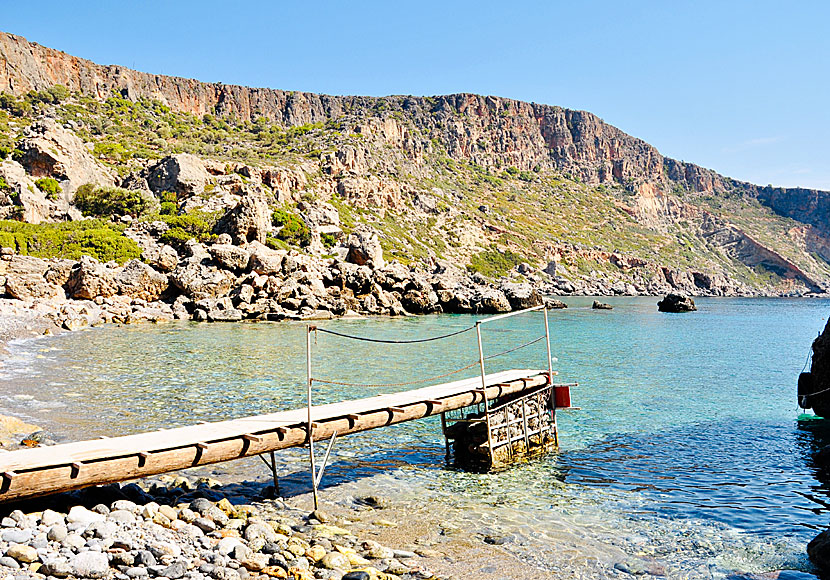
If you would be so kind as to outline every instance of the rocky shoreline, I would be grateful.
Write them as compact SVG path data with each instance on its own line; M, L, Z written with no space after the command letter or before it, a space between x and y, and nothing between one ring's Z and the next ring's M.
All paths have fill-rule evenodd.
M178 250L158 240L167 227L163 222L137 222L125 233L140 242L143 260L134 259L121 266L114 262L102 263L86 255L79 260L43 259L14 253L10 248L0 248L0 281L5 291L0 300L0 317L11 330L0 329L0 338L11 338L35 329L41 333L59 329L70 330L107 323L162 322L178 319L213 322L251 320L317 320L337 317L385 315L394 316L442 313L500 313L546 304L551 308L566 308L564 303L549 296L578 295L599 296L628 295L658 295L677 286L643 289L630 284L606 285L599 281L578 286L547 271L520 264L510 276L493 281L442 260L431 265L385 262L376 231L362 226L335 250L335 257L321 257L293 250L273 249L256 240L240 242L228 233L219 235L213 243L199 243L191 239ZM256 231L256 226L244 222L244 217L228 226L231 231ZM705 291L691 292L684 283L678 286L691 295L720 295Z
M412 545L410 550L390 548L370 539L359 539L346 528L350 522L318 510L308 513L280 499L253 501L239 495L225 495L218 483L205 477L196 483L182 476L142 484L113 485L43 500L36 511L4 511L0 526L0 574L17 579L52 578L109 578L212 579L223 580L281 578L299 579L380 580L435 578L424 562L443 555L425 546ZM374 511L383 507L378 497L356 498L350 512ZM378 517L375 524L382 527L397 525Z

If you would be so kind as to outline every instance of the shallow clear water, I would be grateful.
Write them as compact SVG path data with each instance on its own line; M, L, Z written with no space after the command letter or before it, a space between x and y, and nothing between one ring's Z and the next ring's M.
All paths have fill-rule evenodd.
M508 548L543 567L559 570L563 551L546 552L553 542L571 542L582 555L618 560L622 554L659 561L675 576L710 577L726 570L763 571L782 567L805 568L804 545L828 522L830 475L814 465L813 454L830 435L820 425L796 423L795 384L811 343L830 313L830 300L700 299L698 313L679 315L657 313L654 298L615 298L613 311L591 311L589 299L573 298L569 309L551 312L552 346L561 380L581 383L571 394L580 410L559 414L562 453L494 475L470 475L442 469L443 443L436 418L340 439L326 477L333 497L372 489L411 502L435 501L454 514L454 521L468 532L496 531L514 537ZM303 406L305 393L305 330L301 324L179 324L109 327L15 344L0 372L0 412L30 419L66 440L126 433ZM443 341L407 347L348 341L318 333L314 348L314 376L352 383L399 383L448 372L477 360L474 332ZM428 317L324 322L324 328L373 337L414 338L447 333L471 325L475 316L432 316ZM499 352L543 335L541 312L500 321L485 327L484 354ZM488 370L544 367L544 342L488 361ZM314 401L320 403L410 388L351 387L316 384ZM218 471L239 477L262 473L254 463L222 465ZM283 473L305 469L301 452L281 453ZM305 474L299 473L286 480L304 486ZM475 368L452 377L472 376Z

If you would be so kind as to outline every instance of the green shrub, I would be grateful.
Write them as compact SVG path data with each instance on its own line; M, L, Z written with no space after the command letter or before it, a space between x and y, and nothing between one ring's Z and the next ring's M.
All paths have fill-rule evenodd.
M169 225L171 228L160 237L160 241L177 248L181 248L188 240L194 239L200 242L209 240L213 238L212 230L217 220L217 216L213 214L195 212L191 214L173 215L161 214L157 217Z
M177 215L178 209L176 203L166 201L161 203L159 211L161 215Z
M150 205L150 201L144 198L139 191L127 190L119 188L105 187L98 188L93 184L85 184L79 188L75 195L74 203L84 215L102 217L129 215L136 217L146 212Z
M265 245L273 250L290 249L290 247L287 243L280 239L270 236L266 236Z
M11 147L3 145L0 145L0 160L8 158L11 153L12 149Z
M32 110L32 104L26 100L18 100L12 95L5 93L0 93L0 107L8 111L15 116L20 117L27 116Z
M276 210L272 215L272 224L276 227L282 228L276 234L277 239L282 240L290 244L299 245L306 245L310 240L310 230L303 220L294 214L284 210Z
M62 191L58 181L50 177L45 178L40 178L35 181L35 184L39 190L45 193L47 199L52 200L56 200Z
M100 220L91 220L76 222L33 224L14 221L0 220L0 246L14 248L17 253L44 258L55 258L78 259L83 255L89 255L103 262L114 260L122 264L131 259L140 258L141 250L135 242Z
M512 268L516 266L523 261L523 257L510 251L502 252L498 250L494 249L485 251L471 257L470 263L466 268L471 272L476 272L488 277L496 277L504 275Z
M337 238L334 234L326 233L322 233L321 236L321 240L325 248L331 248L337 244Z

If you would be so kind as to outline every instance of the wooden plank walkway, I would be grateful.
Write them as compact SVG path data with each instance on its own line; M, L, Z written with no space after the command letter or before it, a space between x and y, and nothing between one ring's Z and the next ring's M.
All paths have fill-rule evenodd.
M99 484L111 483L266 453L308 443L307 407L256 416L125 436L0 453L0 503ZM482 377L476 377L405 391L311 407L313 440L327 439L335 432L340 436L420 418L468 406L483 401ZM485 376L487 400L492 401L506 395L526 390L549 383L548 371L526 370L507 370Z

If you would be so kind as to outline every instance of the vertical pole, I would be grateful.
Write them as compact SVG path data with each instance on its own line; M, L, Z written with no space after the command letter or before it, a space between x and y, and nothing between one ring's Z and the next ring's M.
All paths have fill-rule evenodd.
M270 465L272 473L274 488L274 493L277 498L281 497L278 478L276 469L275 456L275 452L271 450L270 455L271 461L271 465Z
M484 360L481 333L481 322L477 320L476 327L481 375L482 393L487 432L488 450L490 456L491 464L492 465L494 461L494 454L491 427L490 416L487 399ZM509 436L509 428L508 430L508 438Z
M311 332L317 328L307 324L307 401L308 423L307 427L312 486L313 496L314 510L318 510L318 498L316 480L316 471L313 442L312 403L312 369L311 346Z
M553 403L551 412L553 416L554 437L555 445L559 447L559 439L555 405L555 396L553 390L553 379L552 362L548 314L548 310L546 306L543 310L544 312L545 331L547 350L548 374L548 385L551 390L551 396Z
M549 386L553 384L552 358L551 353L550 334L549 330L548 317L548 311L546 306L543 311L544 311L545 334L546 340L547 352L548 374L548 380Z
M444 436L445 442L445 463L449 465L450 461L450 447L449 440L447 436L447 429L446 412L441 412L441 418L442 432Z

